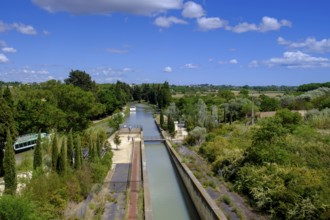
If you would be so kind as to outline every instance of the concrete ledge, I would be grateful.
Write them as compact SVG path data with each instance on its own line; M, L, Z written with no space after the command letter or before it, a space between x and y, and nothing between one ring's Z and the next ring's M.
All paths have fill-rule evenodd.
M219 208L214 201L205 190L201 184L196 178L191 171L186 165L182 163L182 159L178 154L173 148L170 142L166 139L165 144L168 149L171 156L177 169L192 200L199 215L202 220L227 220L226 216L223 213ZM162 133L163 137L164 137L163 131Z
M141 131L141 166L143 183L144 195L144 214L145 220L152 220L153 218L151 202L149 186L149 181L147 171L147 166L146 162L145 149L143 137L143 131Z

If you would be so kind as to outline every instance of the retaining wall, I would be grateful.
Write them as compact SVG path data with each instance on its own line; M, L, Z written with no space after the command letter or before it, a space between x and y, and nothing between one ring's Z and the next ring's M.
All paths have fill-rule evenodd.
M143 138L143 133L141 130L141 166L143 183L144 201L144 212L145 220L151 220L153 219L152 214L152 210L150 194L149 185L149 181L147 171L146 157L145 152L145 148Z
M166 139L165 144L168 149L172 159L189 194L201 219L204 220L227 220L226 216L223 213L215 203L214 201L205 190L201 184L196 178L191 171L186 165L182 163L182 159L178 154L173 148L170 142ZM162 132L163 138L165 133Z

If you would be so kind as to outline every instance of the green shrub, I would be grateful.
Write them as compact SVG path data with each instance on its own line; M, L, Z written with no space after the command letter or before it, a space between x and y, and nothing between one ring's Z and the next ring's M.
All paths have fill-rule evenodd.
M44 219L42 215L42 213L38 213L36 209L34 204L26 199L19 197L12 196L6 195L4 195L0 197L0 219L3 220L33 220Z

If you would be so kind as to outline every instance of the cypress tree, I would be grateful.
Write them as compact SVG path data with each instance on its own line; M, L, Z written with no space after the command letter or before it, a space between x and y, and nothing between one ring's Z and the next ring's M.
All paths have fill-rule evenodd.
M74 164L76 169L80 169L82 164L82 156L81 145L80 136L77 136L75 140L75 164Z
M33 169L37 169L38 167L42 167L42 157L41 140L41 134L39 130L39 132L37 142L34 152Z
M57 136L55 132L54 137L52 143L52 170L55 171L56 171L58 158L58 149Z
M96 149L97 153L96 151L96 156L99 158L101 158L101 145L100 141L101 143L99 136L97 136L96 143Z
M17 184L16 170L15 155L11 136L10 131L11 130L7 129L7 140L6 142L4 155L3 164L5 175L4 174L5 190L5 194L9 194L14 195L16 194Z
M164 128L164 115L162 110L161 109L160 116L160 127L163 128Z
M1 97L0 98L0 176L3 176L4 174L3 164L4 150L7 137L7 129L8 131L9 129L12 140L16 140L15 139L17 135L17 130L16 130L14 118L12 109L9 107L5 99Z
M3 97L6 101L9 107L12 108L14 104L14 103L11 92L8 86L4 89L3 96Z
M175 127L174 122L171 116L169 114L168 119L168 126L167 124L168 128L168 132L173 136L175 132Z
M65 138L63 138L60 154L58 158L58 168L57 170L59 174L65 174L67 170L67 155L66 142Z
M73 142L72 129L71 129L68 137L67 150L67 157L68 163L72 168L73 164L73 148L74 148L73 144L74 146Z

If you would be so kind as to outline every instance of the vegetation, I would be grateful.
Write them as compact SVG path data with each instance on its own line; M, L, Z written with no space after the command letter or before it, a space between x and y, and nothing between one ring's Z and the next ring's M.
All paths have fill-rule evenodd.
M329 105L330 89L321 86L313 90L288 94L278 97L272 97L265 95L251 97L245 89L234 95L229 91L223 90L201 95L186 95L173 100L178 108L177 118L184 118L189 134L185 141L187 145L192 146L207 160L212 167L214 174L231 183L234 190L248 197L251 205L256 209L267 214L273 219L330 219L330 180L328 176L330 169L330 146L329 131L330 117ZM252 102L256 114L259 110L266 111L276 111L276 116L258 120L255 126L249 126L252 114ZM308 110L303 118L300 113L290 110Z
M42 148L41 143L41 133L39 132L37 141L36 146L34 151L33 162L33 168L34 170L38 168L42 167L42 151L41 146Z
M114 138L114 142L116 146L117 150L119 148L117 147L121 144L121 140L119 135L117 134L119 133L116 133Z
M17 182L16 170L15 155L13 147L13 143L11 137L11 135L9 129L7 131L7 138L5 148L3 163L4 170L5 194L15 195L16 194Z

